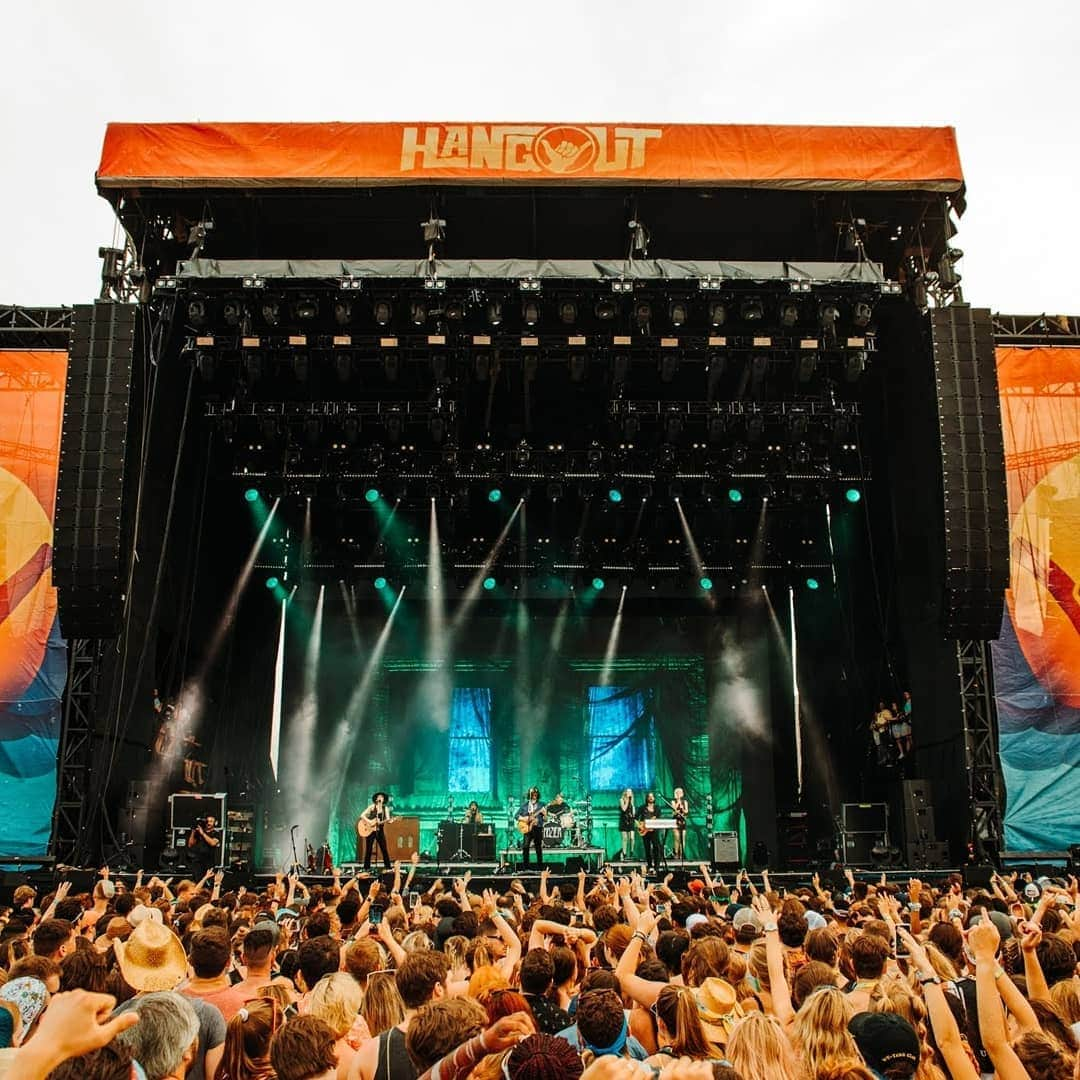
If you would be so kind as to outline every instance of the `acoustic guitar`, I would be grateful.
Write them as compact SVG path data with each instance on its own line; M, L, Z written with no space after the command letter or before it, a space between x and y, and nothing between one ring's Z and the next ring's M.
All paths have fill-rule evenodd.
M538 811L533 814L519 817L516 822L516 826L520 834L525 835L532 831L539 823L542 817L543 811Z
M390 822L392 818L385 818L381 822L361 815L356 824L356 830L360 838L365 839L374 833L380 825L384 826Z

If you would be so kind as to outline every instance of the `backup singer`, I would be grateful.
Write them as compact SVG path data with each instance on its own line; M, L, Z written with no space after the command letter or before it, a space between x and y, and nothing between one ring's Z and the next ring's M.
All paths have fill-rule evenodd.
M673 857L677 860L685 860L685 845L686 825L689 812L689 804L684 791L680 786L674 789L671 807L676 823L676 827L673 831Z
M662 846L659 834L648 827L648 822L660 816L655 800L655 795L650 791L646 796L645 802L636 813L637 828L643 837L647 867L650 871L659 874L662 854Z
M634 850L635 826L635 808L633 791L628 788L622 792L619 805L619 831L621 840L620 859L625 860L633 856Z
M364 810L358 822L358 831L364 839L364 854L363 865L365 871L369 871L374 848L377 844L382 853L385 870L392 869L385 834L385 825L393 819L388 806L388 795L384 792L378 792L373 795L371 804Z
M519 830L523 833L522 845L523 865L525 869L529 868L529 850L531 844L535 849L538 866L543 867L543 826L546 811L540 800L540 792L536 786L529 788L526 799L519 808L516 816Z
M468 805L465 816L465 820L467 824L480 825L484 823L484 817L478 805L477 801L473 800Z

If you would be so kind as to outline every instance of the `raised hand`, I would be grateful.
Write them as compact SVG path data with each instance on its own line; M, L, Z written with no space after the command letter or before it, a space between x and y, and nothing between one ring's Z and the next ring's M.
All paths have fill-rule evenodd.
M534 1027L531 1019L527 1013L517 1012L502 1017L483 1033L483 1046L489 1053L498 1053L514 1047L521 1041L534 1033Z
M980 909L981 921L969 930L967 936L967 942L977 960L994 960L1000 941L999 932L987 915L985 909Z

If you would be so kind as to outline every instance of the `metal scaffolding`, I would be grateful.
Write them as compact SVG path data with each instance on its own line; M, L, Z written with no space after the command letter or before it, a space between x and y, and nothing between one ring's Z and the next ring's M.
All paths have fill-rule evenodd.
M1003 847L1002 796L1003 787L998 766L998 731L996 707L993 691L989 643L981 640L957 641L957 657L960 686L970 820L969 840L979 861L995 861Z
M85 855L84 846L94 723L101 688L103 660L109 643L106 639L74 639L69 642L68 673L63 703L61 736L59 749L57 796L54 810L50 853L57 863L76 864L79 856Z

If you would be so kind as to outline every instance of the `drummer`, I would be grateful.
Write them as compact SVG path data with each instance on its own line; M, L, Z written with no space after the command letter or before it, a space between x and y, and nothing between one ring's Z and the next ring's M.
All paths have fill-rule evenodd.
M560 791L547 806L546 811L549 820L553 820L560 821L563 815L571 812L569 805L565 800L562 793Z

